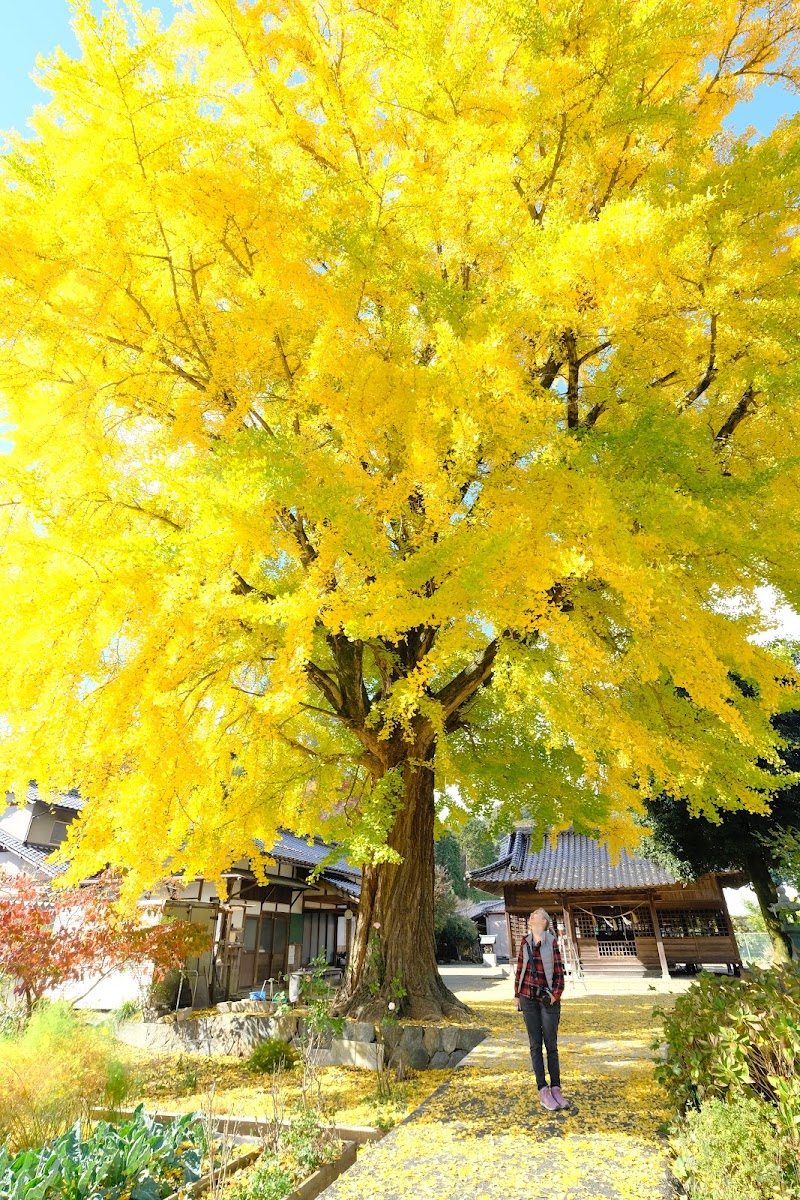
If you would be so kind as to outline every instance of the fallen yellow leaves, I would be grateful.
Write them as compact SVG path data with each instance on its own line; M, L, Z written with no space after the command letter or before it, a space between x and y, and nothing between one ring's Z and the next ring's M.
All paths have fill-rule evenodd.
M138 1079L138 1096L149 1108L178 1112L206 1109L213 1089L213 1105L215 1113L262 1118L271 1109L270 1078L253 1076L239 1058L158 1054L143 1051L136 1054L135 1062ZM393 1096L389 1100L378 1098L376 1076L370 1072L348 1067L331 1066L318 1069L318 1080L325 1115L342 1125L390 1128L416 1108L452 1074L446 1070L412 1073L401 1083L393 1085ZM283 1072L279 1079L286 1109L301 1102L301 1071Z
M654 1030L650 997L617 996L574 999L565 1003L560 1044L565 1092L574 1104L568 1114L548 1114L541 1108L530 1068L525 1034L517 1014L506 1005L476 1003L476 1015L493 1033L474 1053L470 1065L458 1069L450 1085L434 1093L411 1118L382 1141L360 1152L358 1164L325 1193L328 1200L407 1200L552 1200L588 1200L589 1196L621 1200L657 1200L670 1194L665 1146L658 1129L667 1116L663 1098L653 1078L649 1047Z
M375 1075L352 1068L324 1067L318 1073L325 1112L340 1124L389 1126L413 1114L381 1141L360 1150L358 1163L325 1193L327 1200L510 1200L589 1200L658 1200L669 1195L666 1146L658 1130L669 1114L654 1078L649 1047L656 1029L651 996L574 997L564 1002L560 1039L563 1086L574 1107L568 1114L548 1114L539 1105L521 1019L508 1002L473 1000L472 1022L490 1030L489 1038L474 1052L469 1064L455 1070L417 1073L395 1087L392 1101L377 1102ZM213 1086L215 1112L262 1117L269 1107L269 1082L252 1077L241 1060L140 1054L141 1098L150 1105L183 1111L204 1106ZM301 1100L300 1073L283 1075L287 1107Z

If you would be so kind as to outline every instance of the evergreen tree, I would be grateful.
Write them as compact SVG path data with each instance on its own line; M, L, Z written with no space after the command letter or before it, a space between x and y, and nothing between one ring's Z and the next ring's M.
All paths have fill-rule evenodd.
M647 821L653 832L642 844L646 852L684 879L692 879L704 873L738 869L745 874L757 897L759 908L772 943L775 962L788 962L791 957L791 943L781 928L781 919L772 909L778 901L777 883L781 881L783 863L782 850L786 843L800 837L800 783L775 791L760 811L720 812L714 823L701 815L692 816L684 802L663 795L646 800ZM800 772L800 712L793 711L775 718L775 725L786 742L782 755L785 771Z

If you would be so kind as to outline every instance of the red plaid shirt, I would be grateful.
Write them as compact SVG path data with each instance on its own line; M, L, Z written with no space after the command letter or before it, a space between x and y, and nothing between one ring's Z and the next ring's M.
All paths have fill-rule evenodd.
M542 962L539 946L534 943L531 935L526 935L529 949L528 961L523 972L523 944L520 945L515 977L514 996L531 999L538 998L538 989L547 987L547 981ZM551 991L554 1003L560 999L564 990L564 970L557 940L554 940L553 947L554 956L553 971L553 979Z

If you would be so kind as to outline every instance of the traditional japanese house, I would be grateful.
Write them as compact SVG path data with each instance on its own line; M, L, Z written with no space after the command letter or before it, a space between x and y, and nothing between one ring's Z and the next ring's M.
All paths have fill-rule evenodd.
M568 970L575 974L668 975L670 969L683 966L691 970L702 965L723 964L731 971L739 971L741 959L722 886L739 886L746 882L738 873L708 874L689 884L682 883L661 866L643 856L622 851L616 863L605 844L571 830L559 833L554 845L548 836L538 849L529 830L517 829L505 839L502 856L494 863L469 873L473 885L504 898L511 960L515 961L530 911L541 906L550 913L558 929Z
M210 952L185 964L186 987L194 1004L205 1004L267 987L267 991L283 988L287 975L323 955L330 966L344 966L350 948L360 893L360 871L341 858L335 847L317 838L305 839L284 831L270 850L255 841L252 856L233 865L225 874L226 893L223 897L212 880L169 878L140 901L143 909L158 909L168 916L204 925L214 946ZM48 860L66 836L66 828L85 803L76 792L43 797L33 782L22 805L8 795L6 809L0 812L0 866L51 881L64 869ZM138 984L133 978L111 976L103 984L102 993L89 993L89 1002L98 1007L112 1007L135 997Z

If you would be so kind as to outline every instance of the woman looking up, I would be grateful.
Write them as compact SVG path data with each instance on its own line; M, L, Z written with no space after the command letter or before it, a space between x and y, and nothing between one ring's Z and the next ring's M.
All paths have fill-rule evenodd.
M557 1034L560 1018L560 1002L564 987L563 965L551 920L547 912L540 907L530 914L527 933L520 946L515 977L516 1008L522 1012L528 1035L532 1064L541 1103L549 1112L568 1108L569 1104L561 1092ZM543 1043L547 1053L548 1087L543 1058Z

